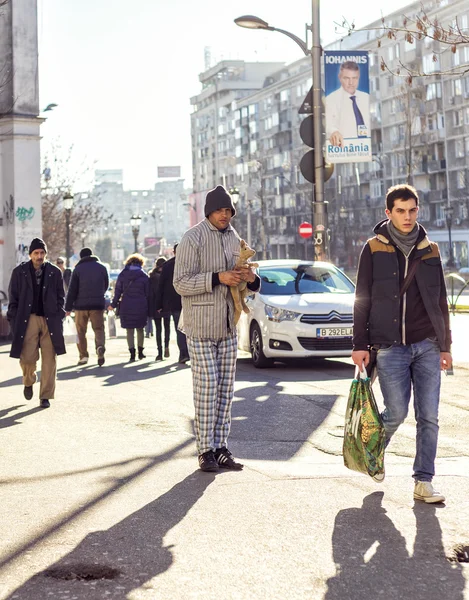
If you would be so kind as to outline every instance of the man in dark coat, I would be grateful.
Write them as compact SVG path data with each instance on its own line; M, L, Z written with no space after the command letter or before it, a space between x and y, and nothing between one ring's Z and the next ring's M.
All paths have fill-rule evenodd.
M99 367L104 364L105 344L104 312L105 306L105 294L109 286L109 275L105 266L100 262L98 257L94 256L91 249L85 247L80 250L80 260L73 271L66 299L65 309L68 316L73 309L75 313L75 324L77 329L79 358L78 365L87 364L89 358L86 335L89 320L95 335L95 344Z
M177 336L177 342L179 350L179 363L184 364L190 360L186 339L186 335L178 329L178 325L182 308L181 297L176 291L173 284L173 280L175 264L175 256L174 257L167 261L162 267L156 298L156 309L161 310L165 313L172 315ZM174 255L176 255L176 251L178 244L173 247ZM169 357L169 348L167 354Z
M33 395L33 385L36 381L36 367L39 356L39 347L41 354L40 406L46 408L50 406L49 400L55 398L56 370L56 356L66 353L63 332L63 320L65 316L64 303L64 290L62 276L60 269L46 260L47 246L42 239L34 238L29 247L30 260L19 265L12 272L9 288L9 303L7 316L13 336L10 357L19 359L23 373L24 397L29 401Z

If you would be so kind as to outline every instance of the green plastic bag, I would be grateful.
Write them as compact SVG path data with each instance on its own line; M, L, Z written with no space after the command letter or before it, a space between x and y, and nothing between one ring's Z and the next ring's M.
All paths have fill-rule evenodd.
M347 406L345 420L343 451L344 463L347 468L373 476L384 473L385 429L374 396L371 385L371 379L361 374L352 381Z

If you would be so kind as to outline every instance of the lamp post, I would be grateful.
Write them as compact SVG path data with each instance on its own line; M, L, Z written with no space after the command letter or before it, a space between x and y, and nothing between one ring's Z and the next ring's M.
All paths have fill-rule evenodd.
M62 200L65 212L66 232L66 267L69 267L70 256L71 252L70 243L70 219L71 211L73 206L74 196L69 191L64 193Z
M445 212L446 222L448 230L449 252L449 258L447 262L447 267L451 268L455 268L455 263L452 242L452 219L454 211L454 206L449 205L444 208Z
M86 247L85 246L85 242L87 234L87 232L85 229L81 234L82 244L82 248Z
M279 32L294 40L302 50L305 56L310 56L312 61L312 104L314 151L314 178L312 204L313 208L313 225L315 229L315 254L320 258L328 258L328 250L326 240L326 233L328 228L327 219L327 206L324 200L324 169L323 146L322 99L321 76L321 61L322 49L320 43L320 0L312 0L312 25L306 28L312 32L312 49L308 49L306 42L290 32L270 26L267 22L253 15L247 15L236 18L234 21L238 26L251 29L259 29Z
M134 238L134 252L137 253L138 251L138 237L140 229L140 226L142 219L140 215L132 215L130 221L132 229L132 233Z

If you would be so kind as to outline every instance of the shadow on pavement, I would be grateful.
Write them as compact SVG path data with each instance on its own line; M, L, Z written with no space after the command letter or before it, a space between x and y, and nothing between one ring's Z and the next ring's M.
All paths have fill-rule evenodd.
M329 414L339 396L323 394L294 396L289 394L282 394L283 387L280 383L259 384L236 391L232 409L232 421L230 440L236 442L236 455L240 458L247 458L259 460L288 460L298 452L314 431L320 427Z
M444 508L417 502L413 508L416 519L416 535L413 556L407 551L405 539L396 528L382 506L383 492L374 492L364 498L362 507L342 510L336 516L332 540L334 560L338 575L328 580L328 589L323 600L360 600L364 598L415 598L463 600L465 581L460 564L448 562L444 552L441 527L436 512Z
M95 377L103 379L102 385L105 387L119 384L130 381L143 381L162 375L178 373L180 371L189 368L189 365L171 362L169 363L141 361L131 363L127 362L106 364L100 368L97 364L89 364L85 366L72 366L64 367L58 370L58 381L81 379L83 377Z
M25 405L17 405L4 410L0 410L0 429L2 429L21 424L19 421L24 418L31 415L44 410L42 407L36 405L28 410L16 414L8 417L6 415L10 412L14 411L20 408Z
M69 596L72 589L74 598L86 600L100 600L105 597L126 598L128 594L168 569L173 561L172 546L164 546L164 536L181 521L202 496L209 485L214 481L215 475L197 470L160 497L107 530L94 532L86 536L76 548L62 559L51 566L47 571L60 569L67 573L77 573L88 565L93 568L101 566L120 570L121 574L114 580L84 581L78 581L73 576L68 580L46 577L44 572L36 575L10 595L9 598L34 599L40 597L60 598ZM197 565L191 565L191 570L197 569ZM200 560L205 560L202 554Z
M352 380L354 375L353 365L346 359L293 359L282 361L276 361L274 367L263 369L257 369L253 366L250 358L240 357L237 362L241 369L237 371L237 380L242 380L247 371L251 375L255 373L257 380L268 375L269 381L272 377L278 379L287 379L297 381L306 381L308 382L321 381L325 379L332 380L347 379Z

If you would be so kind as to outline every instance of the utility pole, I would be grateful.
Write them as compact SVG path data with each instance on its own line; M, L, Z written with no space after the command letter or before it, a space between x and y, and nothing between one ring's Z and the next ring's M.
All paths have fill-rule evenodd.
M311 50L312 66L312 95L313 105L312 109L313 123L314 147L314 178L312 203L313 207L313 224L314 228L313 235L314 252L316 260L327 260L328 256L326 236L327 228L327 207L324 196L324 167L323 146L324 140L322 115L323 111L321 77L321 61L322 51L320 37L320 0L312 0L312 46Z

